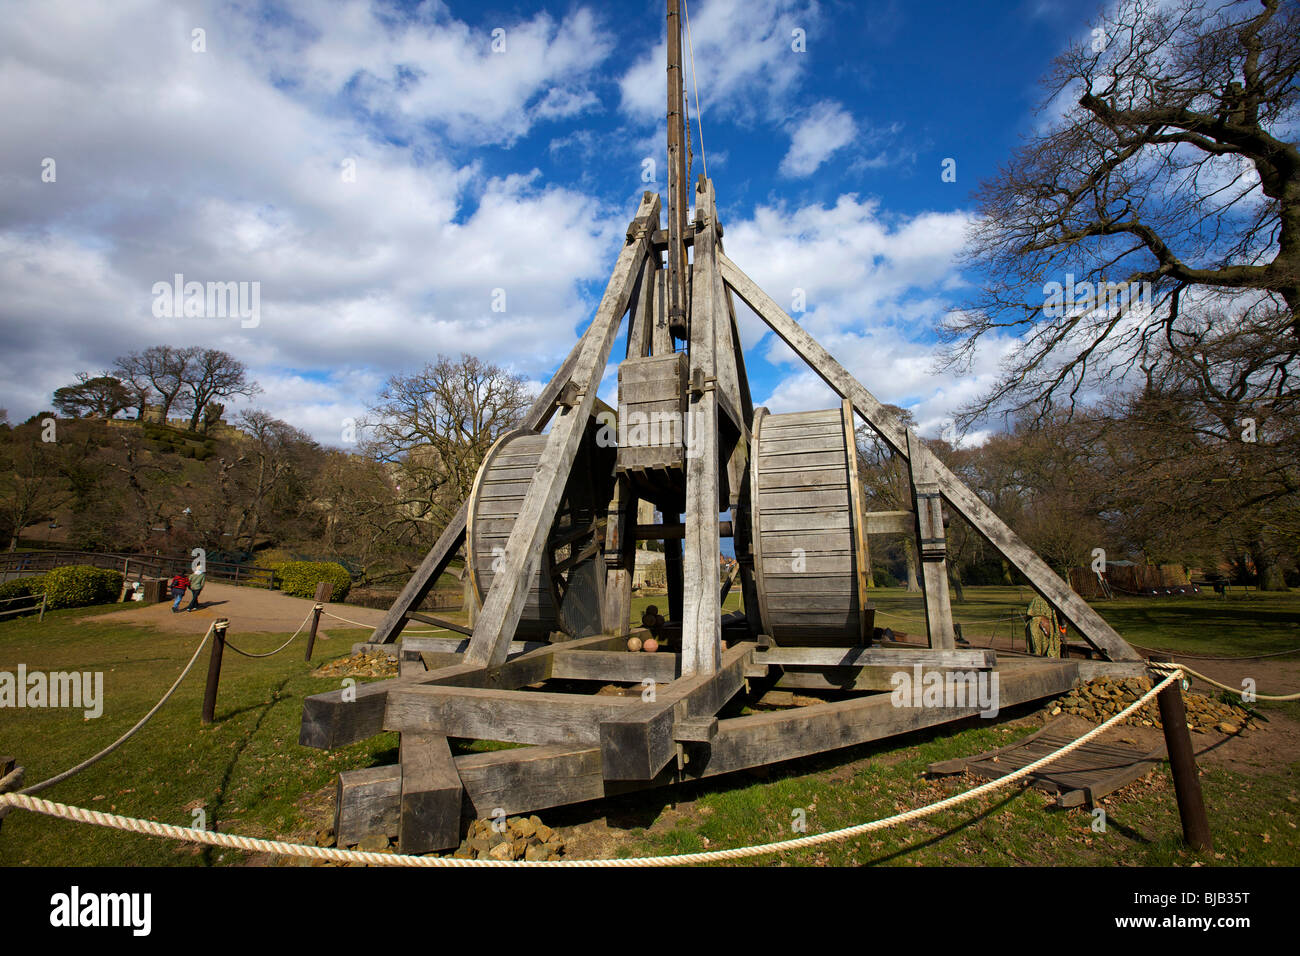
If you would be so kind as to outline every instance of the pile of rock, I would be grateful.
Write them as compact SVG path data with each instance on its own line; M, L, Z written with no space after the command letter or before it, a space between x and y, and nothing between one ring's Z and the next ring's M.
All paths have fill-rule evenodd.
M384 650L368 651L363 650L349 657L340 658L325 664L312 671L313 677L341 677L345 676L383 678L398 676L398 664L396 659L389 657Z
M545 825L537 816L513 817L502 820L476 820L470 825L466 840L451 855L455 858L542 861L560 859L564 851L563 841L558 832Z
M1082 717L1093 723L1101 723L1133 703L1153 686L1147 677L1100 677L1075 688L1050 706L1049 713L1054 716L1064 713ZM1249 712L1237 705L1191 693L1184 693L1188 725L1194 732L1207 733L1213 730L1226 734L1235 734L1255 726ZM1121 723L1135 726L1162 728L1157 702L1153 699Z
M492 820L477 820L470 824L466 838L456 850L448 854L438 853L426 854L436 856L447 855L464 859L485 859L542 861L560 859L564 852L564 843L559 833L534 816ZM395 840L381 834L374 834L344 848L371 852L401 853ZM316 846L331 847L336 845L336 836L332 828L324 828L315 833ZM310 859L294 860L303 866L320 864Z

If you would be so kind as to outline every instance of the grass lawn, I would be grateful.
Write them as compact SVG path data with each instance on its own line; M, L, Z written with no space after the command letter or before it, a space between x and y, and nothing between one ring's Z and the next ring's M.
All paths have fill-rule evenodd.
M215 725L204 729L199 720L207 651L173 698L132 741L94 767L40 795L47 799L185 825L202 809L208 826L253 836L305 836L331 819L328 795L339 771L396 761L397 735L388 733L330 754L297 746L302 698L340 685L336 679L311 678L298 641L276 658L253 660L226 653ZM543 820L563 827L617 811L645 817L645 827L625 829L617 854L637 855L746 845L788 838L800 808L812 833L889 815L970 788L963 778L928 782L919 778L925 764L1011 742L1028 730L975 720L951 730L935 730L688 787L644 792L592 807L542 812ZM918 823L856 840L755 862L793 865L879 863L910 865L980 864L1156 865L1196 860L1183 847L1167 767L1147 781L1127 789L1108 808L1108 832L1094 833L1086 810L1054 811L1037 791L1009 790ZM0 753L18 756L30 784L64 770L114 740L156 702L191 654L198 639L113 623L108 608L48 612L43 625L30 618L0 622L0 669L79 670L104 672L104 716L90 721L69 709L6 709L0 721ZM1227 656L1267 653L1300 645L1300 594L1123 600L1094 605L1126 636L1144 646ZM1202 778L1218 853L1204 857L1205 864L1300 865L1298 761L1287 755L1254 773L1212 766ZM0 865L231 865L246 859L238 852L196 847L13 811L0 832ZM967 600L953 607L972 643L1028 602L1015 588L967 588ZM919 598L895 588L872 594L881 612L877 624L923 634ZM360 629L317 644L316 664L339 655L369 633ZM272 650L288 634L234 638L248 651ZM1264 704L1263 713L1280 721L1300 719L1300 704ZM634 621L651 602L666 610L664 596L635 598ZM726 609L740 605L733 592Z

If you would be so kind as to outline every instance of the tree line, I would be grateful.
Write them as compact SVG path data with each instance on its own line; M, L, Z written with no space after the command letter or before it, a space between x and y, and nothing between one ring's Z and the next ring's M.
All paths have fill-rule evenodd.
M78 550L178 552L202 545L212 554L241 559L269 549L342 561L372 582L401 584L468 493L479 464L495 438L518 425L532 397L523 378L472 356L439 357L414 374L393 376L352 428L356 439L342 448L325 447L302 430L260 409L249 408L226 423L213 398L257 393L241 362L223 352L155 346L117 359L115 376L83 376L76 386L55 391L54 408L11 427L0 412L0 529L9 547L48 544L47 522L62 520L59 537ZM167 427L168 411L183 408L191 415L188 429ZM193 416L200 404L207 413L202 420Z
M208 430L226 410L222 400L238 396L251 397L261 391L257 383L250 380L245 365L229 353L221 350L196 346L182 348L168 345L157 345L116 358L111 369L96 376L83 372L77 374L75 383L57 389L53 395L53 407L67 417L110 419L134 408L136 419L143 419L151 409L156 410L158 421L165 424L174 410L188 416L188 431Z

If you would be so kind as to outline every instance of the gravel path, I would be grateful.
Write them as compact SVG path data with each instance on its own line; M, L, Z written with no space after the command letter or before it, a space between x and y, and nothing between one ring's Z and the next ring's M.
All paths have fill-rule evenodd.
M170 632L202 634L215 618L229 619L231 638L250 633L293 633L305 619L315 604L312 600L288 596L276 591L211 582L203 590L197 610L173 614L170 601L149 606L134 602L107 616L83 619L90 621L112 620L116 622L151 625ZM373 628L382 620L385 611L344 605L326 605L326 611ZM353 631L354 640L363 640L369 637L356 627L323 615L318 633ZM188 593L181 606L189 605Z

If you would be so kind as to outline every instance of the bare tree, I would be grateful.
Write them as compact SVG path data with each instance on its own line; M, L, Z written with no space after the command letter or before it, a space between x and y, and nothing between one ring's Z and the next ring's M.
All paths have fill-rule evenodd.
M11 534L8 549L11 553L17 549L22 532L27 525L50 514L70 501L73 495L64 474L61 450L58 442L44 442L39 421L16 427L0 449L0 518Z
M165 424L172 406L176 403L192 376L192 350L176 348L168 345L151 346L140 352L133 352L115 359L114 368L132 385L141 401L147 401L149 389L156 395L160 403L160 421ZM141 418L144 413L141 405Z
M1290 363L1300 346L1300 149L1287 137L1297 115L1300 15L1294 2L1122 0L1086 41L1063 53L1046 83L1049 110L1066 109L1045 133L1033 139L978 193L979 216L968 245L966 261L986 274L983 294L946 321L947 367L962 367L984 337L1011 334L1022 337L996 387L965 411L968 422L998 407L1040 410L1123 375L1154 348L1178 348L1188 306L1213 306L1252 327L1254 339L1282 342Z
M377 405L369 410L361 426L370 433L364 451L375 460L398 466L401 501L410 511L412 520L432 522L438 530L445 525L460 502L467 498L476 472L493 441L505 431L518 425L531 399L524 379L468 354L455 361L441 354L435 362L414 375L390 377Z
M186 351L189 372L184 383L184 393L187 405L191 410L189 431L197 431L201 419L208 404L237 395L248 397L260 391L260 386L247 378L247 370L243 363L230 354L220 350L195 347Z
M251 410L240 414L239 425L251 438L239 459L248 463L250 472L237 523L231 533L235 543L245 540L247 548L252 548L265 518L268 504L284 486L287 478L297 470L301 471L307 458L318 449L315 442L304 432L260 410Z

